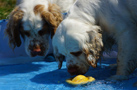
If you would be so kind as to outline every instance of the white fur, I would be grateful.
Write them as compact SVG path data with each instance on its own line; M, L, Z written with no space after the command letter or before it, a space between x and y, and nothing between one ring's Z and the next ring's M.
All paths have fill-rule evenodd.
M60 8L62 13L64 13L68 12L68 11L75 2L77 0L48 0L49 2L57 4ZM27 1L29 0L17 0L16 5L18 5L24 2L31 2L31 0ZM36 0L38 1L40 0ZM45 1L47 0L43 0Z
M60 3L62 10L65 10L62 7L66 8L64 6L65 3L65 5L67 8L65 12L67 12L69 8L74 2L76 0L66 0L62 1L58 0L55 1L51 0L17 0L17 4L16 2L17 7L19 7L19 10L23 11L22 25L20 26L23 26L24 31L29 31L31 35L29 37L25 35L24 36L25 41L21 38L22 43L20 47L16 47L13 52L12 49L9 48L8 44L8 40L7 36L4 40L2 38L1 42L2 44L0 46L1 46L0 55L0 65L18 64L30 62L35 61L40 61L45 59L43 58L49 54L51 54L53 50L52 49L51 35L50 34L41 36L37 33L42 29L43 25L43 21L40 15L41 14L34 14L34 8L35 6L40 4L45 6L45 11L50 12L48 11L49 3L51 3L56 4L60 2ZM27 55L31 56L31 49L30 51L29 46L32 45L33 47L34 42L32 42L35 38L37 42L38 40L38 43L44 43L44 47L47 49L44 51L44 55L42 56L28 57ZM4 34L4 31L2 31L6 28L2 29L1 37L3 38ZM73 2L73 3L68 3L67 6L66 5L67 2ZM3 47L5 44L6 46L3 49ZM6 47L6 51L5 49Z
M28 55L30 55L30 51L31 52L28 48L29 45L31 40L34 40L32 39L37 38L38 40L42 40L40 39L45 38L46 43L49 36L50 38L50 36L45 35L42 37L41 38L38 34L38 31L42 29L43 23L41 16L38 14L39 15L35 15L33 10L35 6L41 4L39 5L43 5L45 6L45 10L46 12L48 8L48 4L51 3L53 3L59 5L60 9L61 7L62 12L67 12L70 7L75 1L76 0L62 0L64 1L58 0L28 0L30 1L26 0L25 2L25 0L17 6L21 7L20 8L24 13L23 20L22 18L23 26L24 30L32 32L31 31L34 33L31 33L31 37L26 37L25 35L25 47L26 45L25 49ZM50 48L52 48L52 44L50 42L50 45L48 45ZM66 4L67 2L67 6ZM53 49L51 49L49 49L51 50Z
M102 38L97 38L100 42L100 46L101 44L103 45L103 42L106 42L108 36L110 36L114 39L118 46L118 56L117 65L118 63L116 75L120 75L125 76L129 75L136 67L137 65L137 57L136 59L137 53L137 46L136 48L137 40L137 25L136 27L137 21L137 1L135 0L78 0L73 6L70 10L68 16L59 26L54 37L53 38L53 46L55 50L54 51L55 56L59 53L60 55L64 55L66 57L67 67L77 67L76 74L82 74L86 73L89 67L89 65L86 59L86 56L83 55L83 52L80 56L76 57L75 56L70 54L70 52L72 52L81 51L83 48L88 47L86 43L89 42L91 46L93 44L89 40L90 36L88 36L88 31L91 31L96 33L92 35L97 35L97 28L101 27L102 31L103 31L102 36ZM114 77L112 78L117 79L121 79L118 77L119 78ZM105 43L109 45L110 42ZM106 48L109 48L107 47L103 46Z
M22 38L22 45L20 47L16 48L13 50L9 47L8 42L8 38L4 36L4 30L6 27L7 21L3 21L5 22L1 22L0 25L0 40L1 38L0 43L0 65L6 65L17 64L21 64L31 62L41 61L44 60L45 56L30 57L26 54L24 47L24 43Z
M48 0L50 1L57 4L59 7L60 5L61 12L64 13L68 12L68 11L71 7L72 5L73 7L73 3L74 4L76 0Z
M49 2L48 0L25 0L27 1L23 0L25 1L23 2L18 5L20 7L20 11L21 9L24 13L24 15L22 20L23 24L22 22L23 26L22 24L24 30L27 31L31 32L31 36L29 37L25 35L25 50L28 55L31 56L31 50L29 49L29 45L32 45L32 47L34 43L31 44L30 42L34 40L35 37L37 41L38 40L37 44L38 43L43 43L38 41L48 42L50 40L48 40L50 36L51 35L47 35L39 36L38 33L42 28L43 26L43 22L41 17L40 14L37 14L37 16L34 12L34 7L37 5L43 5L45 6L44 10L45 8L45 11L47 11ZM45 45L46 49L44 53L45 53L45 56L48 52L47 53L48 46L49 48L52 47L51 43L47 44L45 42Z

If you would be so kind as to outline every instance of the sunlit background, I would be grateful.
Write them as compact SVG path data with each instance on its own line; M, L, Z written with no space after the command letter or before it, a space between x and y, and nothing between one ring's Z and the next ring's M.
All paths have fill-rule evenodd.
M3 19L7 19L9 14L13 9L16 3L16 0L0 0L0 20Z

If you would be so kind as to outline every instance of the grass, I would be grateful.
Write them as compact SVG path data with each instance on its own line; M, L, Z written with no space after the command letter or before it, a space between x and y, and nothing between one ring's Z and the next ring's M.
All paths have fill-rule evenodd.
M12 11L15 6L16 2L16 0L0 0L0 21L2 19L6 19L11 11Z

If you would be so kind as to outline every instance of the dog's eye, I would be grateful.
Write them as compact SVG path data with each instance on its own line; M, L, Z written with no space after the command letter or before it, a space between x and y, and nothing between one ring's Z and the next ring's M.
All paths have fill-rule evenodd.
M41 30L37 33L41 36L42 36L46 34L48 32L45 30Z
M30 32L28 31L24 31L24 34L29 37L30 36Z
M71 52L69 53L75 56L80 56L82 53L82 51L79 51L75 52Z

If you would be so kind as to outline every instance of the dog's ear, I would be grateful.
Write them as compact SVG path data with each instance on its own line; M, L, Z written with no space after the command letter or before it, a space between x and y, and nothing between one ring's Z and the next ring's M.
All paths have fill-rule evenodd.
M89 37L89 39L86 43L83 50L86 55L86 57L90 65L95 68L96 66L97 68L97 62L100 57L101 52L103 48L102 36L100 28L97 28L93 31L91 31L87 32Z
M89 49L89 47L85 48L83 50L86 55L86 58L89 64L90 65L95 68L97 67L97 59L94 57L94 54L92 49ZM89 46L89 45L88 45Z
M9 18L7 25L7 27L5 31L5 35L7 35L9 39L9 46L13 49L17 46L18 48L21 44L20 33L19 29L20 30L21 25L21 21L23 17L24 13L22 10L20 10L18 6L16 7L15 7L13 11L10 13Z
M64 56L58 52L57 48L54 48L54 56L56 60L58 63L58 69L61 69L63 61L65 58L65 56Z
M51 35L51 39L55 33L58 26L61 22L63 19L60 9L56 4L50 4L49 2L48 10L49 11L47 11L43 9L43 11L41 13L42 18L53 27L51 29L50 31ZM42 5L42 7L43 7L43 6Z

